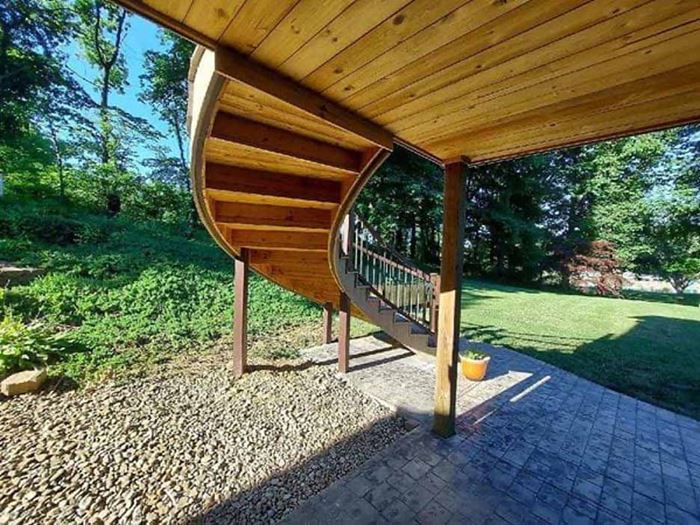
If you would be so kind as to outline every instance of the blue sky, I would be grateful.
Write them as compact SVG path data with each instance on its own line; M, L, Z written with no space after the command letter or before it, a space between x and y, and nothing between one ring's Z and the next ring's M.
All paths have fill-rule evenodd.
M143 72L144 55L146 50L157 49L163 49L159 37L159 28L153 23L135 15L129 15L130 25L124 42L123 51L127 63L129 84L125 89L124 94L111 93L110 103L119 107L134 115L145 119L165 136L160 143L169 149L173 155L177 155L176 151L177 145L174 138L170 137L166 125L152 109L148 104L141 103L137 98L141 90L141 83L139 77ZM75 74L76 79L94 99L98 100L98 90L90 83L96 79L97 70L86 61L78 44L74 41L66 51L69 57L68 66ZM137 146L135 164L140 164L141 160L154 154L143 144Z

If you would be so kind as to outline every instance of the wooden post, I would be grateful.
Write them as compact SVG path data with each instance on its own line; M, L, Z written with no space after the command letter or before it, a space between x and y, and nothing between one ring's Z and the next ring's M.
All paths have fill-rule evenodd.
M241 248L239 258L235 259L234 278L234 312L233 335L234 339L233 348L233 364L234 376L237 378L242 376L246 369L247 355L247 311L248 295L249 261L250 254L247 248Z
M460 328L461 289L463 266L466 170L462 162L445 165L444 196L443 231L442 245L436 362L436 377L434 419L433 431L441 437L449 437L455 433L457 375Z
M340 293L339 316L338 354L338 366L339 372L344 373L348 372L349 362L350 323L350 312L351 306L349 298L345 293Z
M353 252L354 242L354 222L355 224L354 214L350 211L346 216L341 228L342 232L342 250L348 258L350 267L354 267L354 256Z
M332 342L332 330L333 308L333 304L330 302L328 302L323 305L323 343L328 344Z
M430 278L433 285L433 297L431 298L430 329L433 333L437 334L438 326L439 301L440 287L440 274L436 273L431 273Z

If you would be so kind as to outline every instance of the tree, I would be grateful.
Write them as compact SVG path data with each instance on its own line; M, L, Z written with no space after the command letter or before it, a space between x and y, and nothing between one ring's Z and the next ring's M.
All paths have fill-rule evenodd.
M188 91L188 74L190 57L194 48L193 44L165 30L161 35L161 41L165 46L164 51L149 50L145 52L144 68L145 72L140 76L142 91L139 97L141 101L151 104L168 126L176 141L179 154L177 158L168 158L162 154L158 156L156 165L160 167L160 171L156 173L161 180L170 180L190 191L189 166L186 152L187 130L186 126Z
M532 157L471 168L467 184L467 211L465 235L468 247L465 258L468 270L472 273L488 274L511 280L530 281L537 277L541 270L547 243L547 233L543 225L545 214L544 202L550 191L551 182L549 160L548 156L538 155Z
M127 82L128 72L122 50L122 46L128 30L127 12L114 4L101 0L77 0L75 7L82 29L79 40L88 62L98 69L98 76L95 83L99 91L98 109L99 113L98 132L99 156L101 164L98 174L103 181L107 202L107 209L114 214L119 213L121 206L120 198L112 183L116 177L120 143L115 128L114 108L110 107L110 94L114 91L122 93Z
M145 53L144 72L140 77L142 90L139 99L151 105L165 122L177 145L177 156L169 155L164 148L157 148L155 158L146 159L145 165L152 169L151 176L161 182L174 183L188 193L189 204L188 219L191 231L197 221L197 211L191 193L188 158L186 145L187 135L188 75L190 58L195 46L192 43L166 31L161 33L161 42L166 47L163 51L150 50Z
M568 277L567 285L585 290L592 282L595 292L600 295L620 297L623 281L619 262L614 245L607 241L594 241L589 243L584 243L577 247L576 251L565 255L563 259L564 271Z
M669 281L677 293L682 294L692 281L700 276L700 162L698 158L700 139L697 126L679 130L675 137L675 142L668 151L663 169L659 170L656 192L650 200L652 212L652 232L655 248L643 263L644 269L661 275Z
M442 176L440 170L430 162L398 146L389 159L368 182L360 196L357 207L360 213L382 236L386 242L390 243L398 250L423 263L430 264L439 260L439 245L438 238L442 215Z
M31 132L32 117L36 115L47 92L58 83L64 82L64 71L61 66L63 56L56 50L70 37L72 29L72 20L70 12L63 3L57 0L15 0L4 5L0 12L0 142L17 139L19 135Z

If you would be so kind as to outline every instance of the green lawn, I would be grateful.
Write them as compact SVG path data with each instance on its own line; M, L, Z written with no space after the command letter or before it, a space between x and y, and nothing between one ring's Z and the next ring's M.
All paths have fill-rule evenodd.
M624 393L700 419L700 307L636 300L630 300L563 294L493 284L480 281L468 281L463 289L462 308L462 327L464 335L471 339L504 346L532 356Z

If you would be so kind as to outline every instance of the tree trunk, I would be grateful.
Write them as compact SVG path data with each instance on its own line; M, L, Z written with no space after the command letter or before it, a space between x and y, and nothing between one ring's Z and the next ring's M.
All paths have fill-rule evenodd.
M410 238L410 256L415 259L416 255L416 223L415 219L411 221Z
M58 172L59 184L59 195L61 200L65 200L65 186L64 165L63 156L61 151L60 144L57 134L52 122L50 122L49 125L50 138L54 153Z

